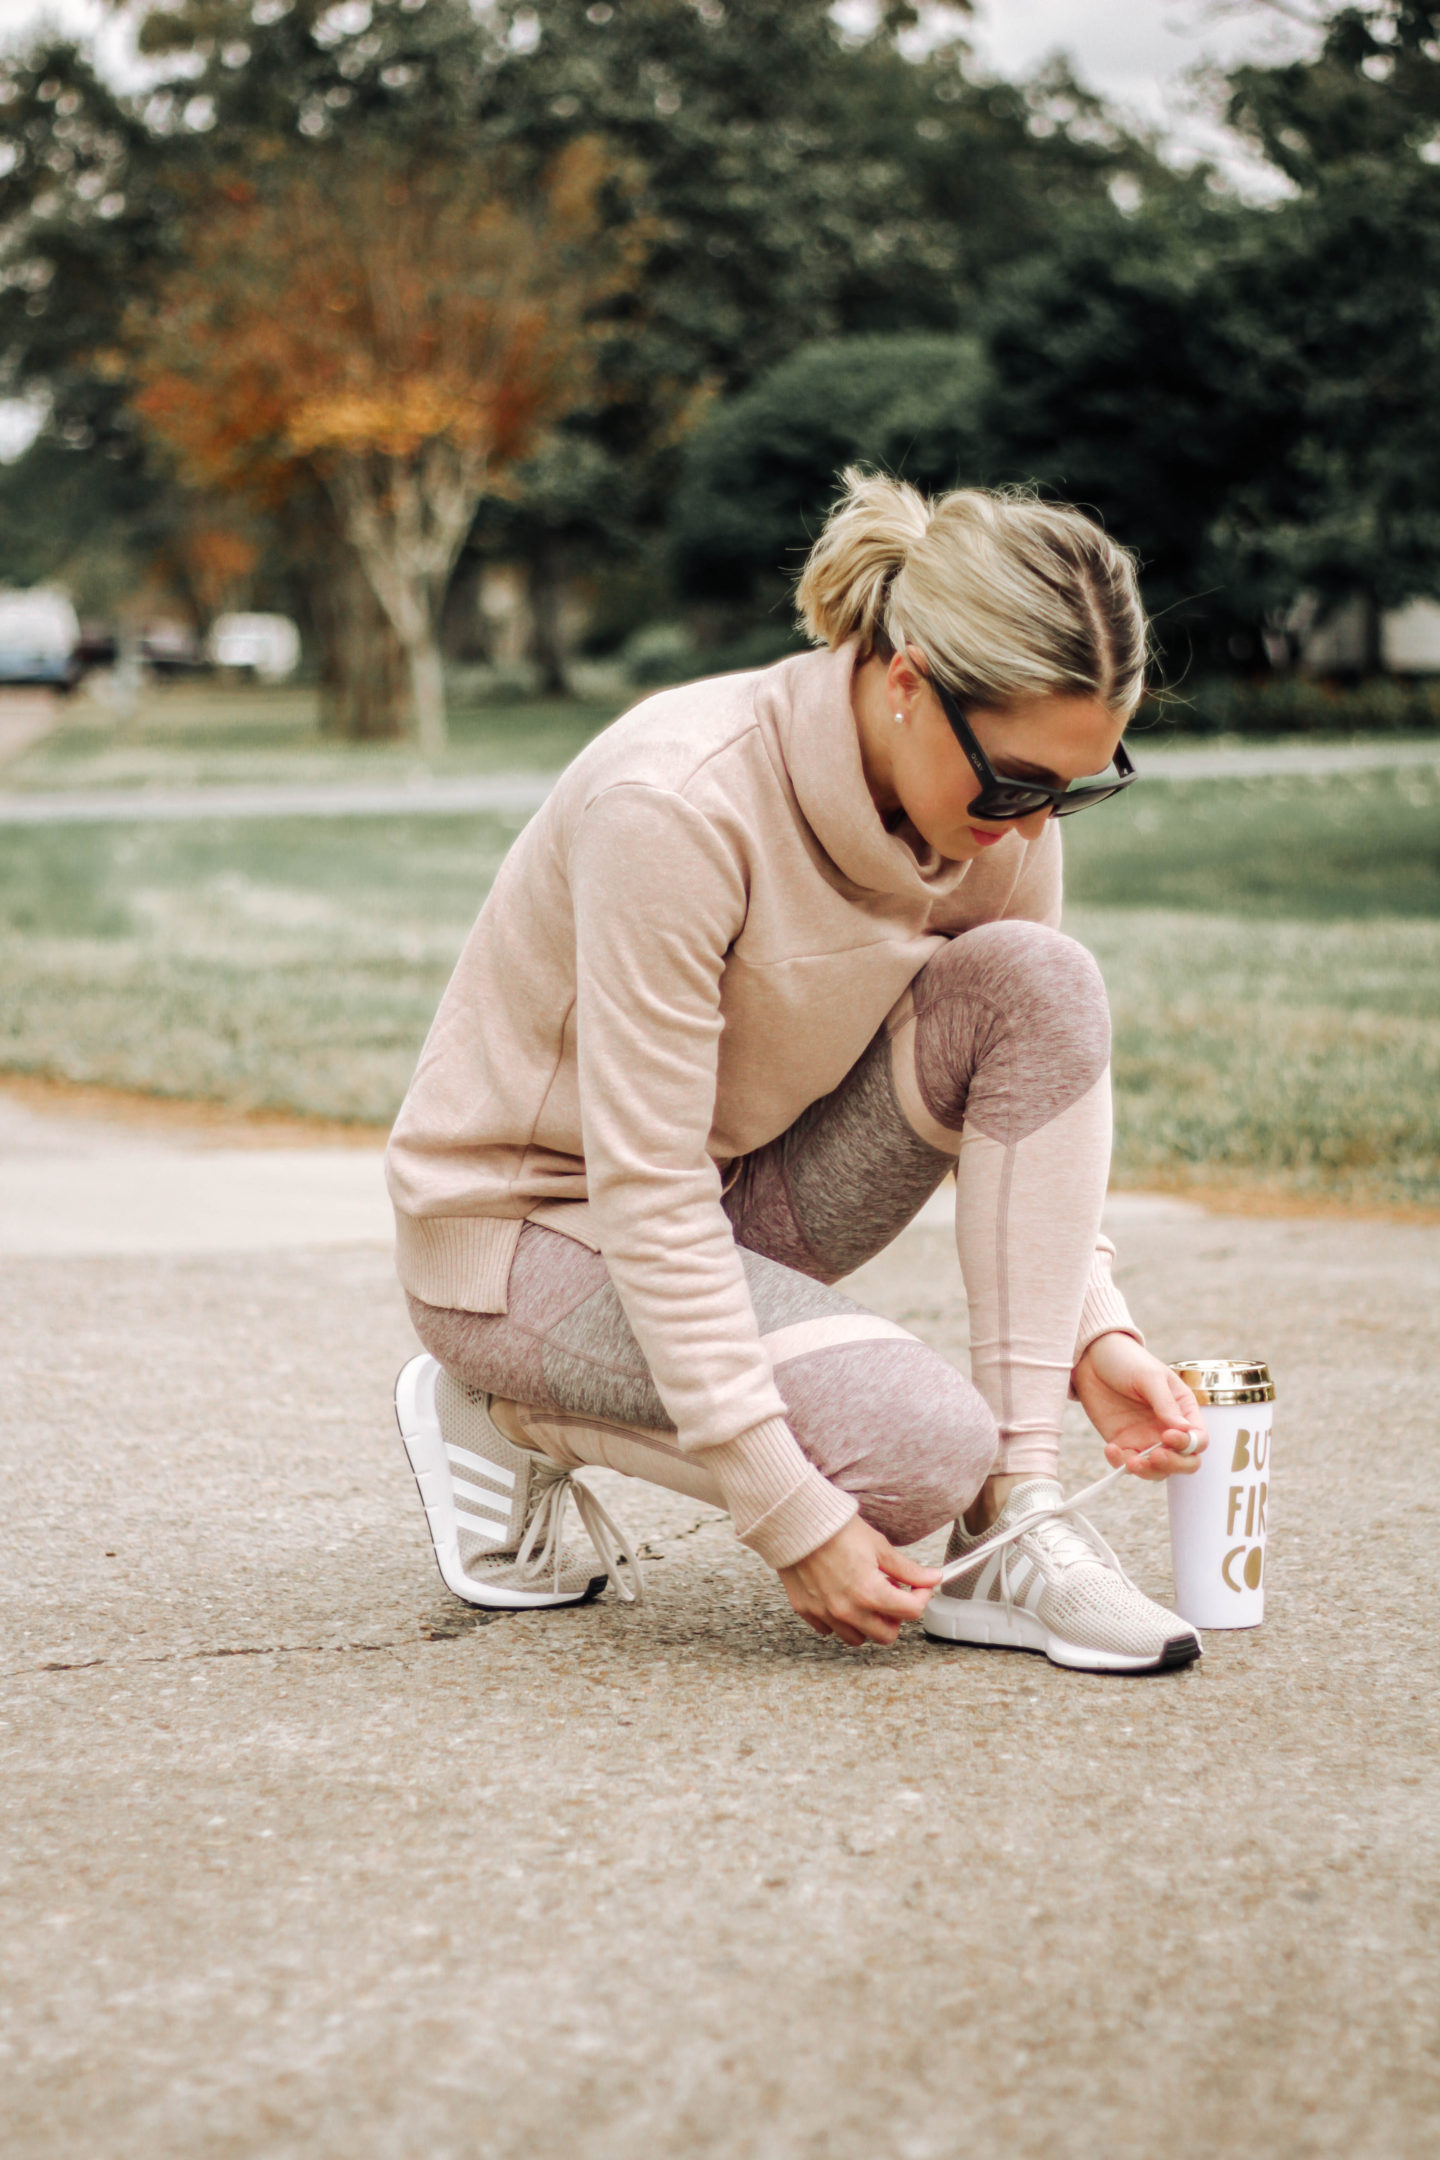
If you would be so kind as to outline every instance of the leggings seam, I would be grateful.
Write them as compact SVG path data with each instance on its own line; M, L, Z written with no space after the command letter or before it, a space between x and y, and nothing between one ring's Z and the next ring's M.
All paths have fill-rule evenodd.
M1012 1190L1016 1148L1013 1144L1006 1146L997 1200L996 1223L996 1277L998 1352L1001 1382L1001 1434L1002 1444L1013 1421L1013 1380L1010 1332L1010 1302L1008 1282L1008 1216Z
M521 1403L520 1408L539 1414L547 1424L563 1427L573 1426L583 1431L601 1429L653 1448L658 1452L692 1461L701 1450L688 1453L673 1440L667 1439L663 1429L645 1427L593 1413L547 1409L543 1406Z
M792 1257L777 1263L792 1268L794 1272L827 1288L833 1287L849 1270L842 1268L838 1273L829 1269L812 1245L800 1221L789 1164L781 1151L776 1154L775 1164L782 1190L789 1226L800 1249L813 1266L807 1268L797 1265ZM775 1257L758 1248L748 1245L743 1235L743 1197L739 1223L727 1208L726 1212L737 1247L762 1259ZM742 1177L732 1189L743 1192L744 1182Z

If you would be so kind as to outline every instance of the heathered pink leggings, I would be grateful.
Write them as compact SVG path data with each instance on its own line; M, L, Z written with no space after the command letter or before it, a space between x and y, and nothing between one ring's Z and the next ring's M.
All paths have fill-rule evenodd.
M741 1161L725 1195L756 1313L797 1440L824 1476L856 1497L864 1518L899 1545L914 1542L965 1510L990 1470L1054 1472L1084 1290L1095 1250L1110 1155L1109 1016L1098 968L1074 940L1029 922L980 927L947 944L925 966L848 1077L775 1141ZM515 1254L506 1315L486 1316L410 1303L420 1340L456 1378L516 1405L528 1441L568 1467L599 1463L724 1505L702 1453L682 1453L602 1259L569 1237L528 1224ZM910 1334L827 1287L888 1245L953 1167L958 1255L970 1309L972 1380Z

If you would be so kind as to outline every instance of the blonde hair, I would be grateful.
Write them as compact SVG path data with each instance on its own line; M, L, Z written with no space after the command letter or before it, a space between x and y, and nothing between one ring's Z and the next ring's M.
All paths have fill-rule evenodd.
M928 500L908 483L851 468L843 474L843 491L808 557L796 591L799 615L811 639L832 648L856 638L864 654L916 647L942 682L962 699L990 709L1036 694L1092 696L1128 720L1142 693L1148 646L1134 558L1079 509L1041 501L1027 492L966 488Z

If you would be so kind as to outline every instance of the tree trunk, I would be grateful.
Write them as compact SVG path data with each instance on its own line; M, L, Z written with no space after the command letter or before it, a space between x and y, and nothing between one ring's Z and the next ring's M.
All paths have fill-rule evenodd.
M462 663L486 663L493 659L489 629L481 604L486 563L478 554L462 554L443 601L440 612L439 640L443 656L449 661Z
M338 542L322 553L310 587L311 615L319 650L323 725L326 732L348 740L394 740L404 732L407 674L399 641L351 549Z
M547 537L541 536L529 561L528 592L532 621L532 656L540 668L540 688L545 695L568 698L570 692L561 619L563 591L558 547Z
M406 655L414 729L426 756L438 756L447 745L444 683L438 641L438 623L449 581L480 499L485 460L474 451L436 438L412 455L382 453L337 459L324 475L347 538Z
M448 740L443 671L440 649L427 613L414 636L402 640L409 679L412 717L419 747L426 758L439 759L445 752Z
M1361 634L1359 659L1361 679L1368 679L1383 673L1382 635L1382 613L1373 589L1366 587L1361 597L1363 627Z

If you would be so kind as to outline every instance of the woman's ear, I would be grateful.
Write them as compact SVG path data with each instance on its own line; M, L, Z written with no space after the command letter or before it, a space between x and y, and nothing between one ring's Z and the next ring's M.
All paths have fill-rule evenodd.
M909 651L896 651L889 664L886 679L887 693L900 700L910 700L919 694L926 685L926 679Z

